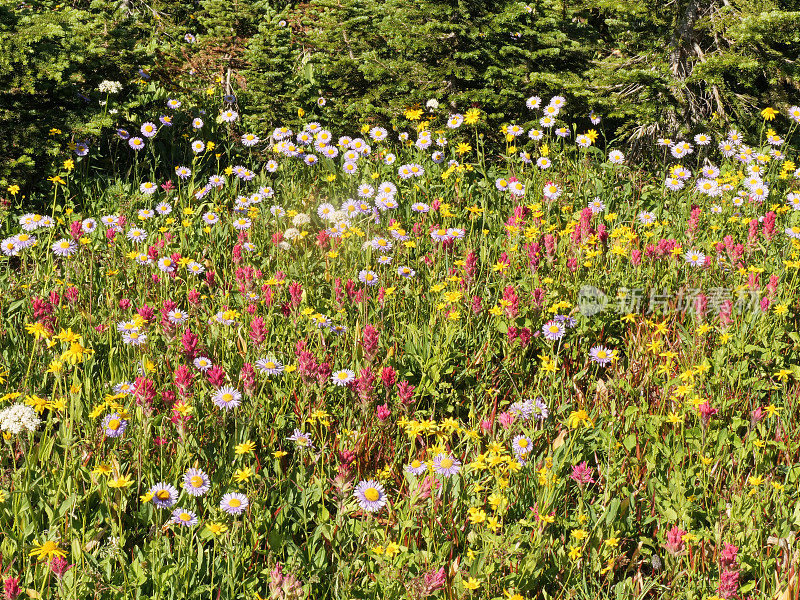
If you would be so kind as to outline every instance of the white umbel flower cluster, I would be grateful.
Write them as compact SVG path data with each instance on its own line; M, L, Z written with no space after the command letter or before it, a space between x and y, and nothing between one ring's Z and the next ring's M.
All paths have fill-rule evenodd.
M104 80L99 84L98 89L101 93L115 94L120 92L122 88L122 84L117 81Z
M32 432L36 430L41 422L34 409L21 403L10 406L0 412L0 429L4 432L16 435L25 430Z
M297 228L292 227L287 229L284 233L284 238L290 240L294 240L300 238L302 234Z
M310 215L303 213L299 213L293 217L292 222L296 227L301 227L307 225L311 222Z

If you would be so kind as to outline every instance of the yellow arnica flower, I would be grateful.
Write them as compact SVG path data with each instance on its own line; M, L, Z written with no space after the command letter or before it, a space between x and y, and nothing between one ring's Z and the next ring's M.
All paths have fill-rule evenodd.
M134 482L129 476L125 475L119 477L108 481L108 486L112 488L122 489L130 487Z
M229 529L225 524L213 522L207 522L206 527L210 532L211 534L215 535L219 535L223 533Z
M480 582L474 578L473 577L469 577L469 579L465 582L464 583L464 587L469 590L474 590L479 588L480 586Z
M575 429L582 425L589 427L592 427L593 424L587 412L581 409L582 410L574 411L568 416L567 423L571 429Z
M26 324L26 329L28 333L36 337L37 340L42 338L46 338L50 337L50 332L39 322L31 324Z
M471 108L465 113L464 120L465 125L472 125L478 122L480 115L480 110L476 108Z
M32 557L37 557L43 560L48 560L56 556L66 558L66 552L60 549L57 542L49 540L36 547L28 554Z
M761 115L765 121L770 121L774 119L777 113L773 108L769 107L768 107L761 111Z
M237 455L248 454L252 454L255 447L255 443L249 440L239 444L235 448L235 452Z

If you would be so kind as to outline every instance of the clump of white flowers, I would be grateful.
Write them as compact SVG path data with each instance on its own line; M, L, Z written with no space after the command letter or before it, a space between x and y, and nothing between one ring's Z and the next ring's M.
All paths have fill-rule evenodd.
M105 93L114 94L119 93L122 89L122 84L117 81L104 80L99 84L98 89L101 93Z
M348 222L349 216L346 211L341 210L337 210L331 214L330 218L331 222L335 223L339 223Z
M284 233L284 238L291 240L294 240L300 238L302 234L297 228L292 227L287 229Z
M296 227L301 227L310 224L311 220L308 214L303 213L299 213L293 217L292 222Z
M34 409L26 405L18 403L0 411L0 429L4 432L16 435L25 430L32 432L36 430L41 422Z

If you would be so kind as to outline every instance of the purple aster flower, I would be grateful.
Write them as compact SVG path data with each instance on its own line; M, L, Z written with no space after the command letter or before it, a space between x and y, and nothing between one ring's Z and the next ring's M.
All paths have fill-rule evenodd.
M190 527L195 525L198 523L198 519L195 513L189 510L178 508L173 511L172 515L171 522L186 527Z
M345 386L352 382L355 378L355 373L351 370L345 369L334 372L331 376L331 379L334 384L338 386Z
M189 495L197 497L204 495L210 488L210 480L207 474L202 470L195 468L191 468L185 472L183 480L183 487Z
M397 274L402 277L407 278L411 278L415 276L416 272L408 266L400 266L397 270Z
M151 138L155 136L157 132L157 127L154 123L150 122L144 122L141 127L140 130L143 136L147 138Z
M235 408L241 404L242 394L234 388L230 386L221 386L212 396L212 401L219 407L228 410Z
M461 467L461 462L457 459L448 455L440 454L433 459L433 470L437 473L448 477L458 473Z
M158 187L155 183L151 182L143 182L140 186L140 192L146 195L152 195L157 191Z
M553 317L553 320L562 323L569 328L573 327L578 323L574 317L566 315L557 315Z
M211 361L207 358L203 356L200 356L194 359L193 363L196 368L202 372L208 371L213 365Z
M615 351L604 346L596 346L591 348L589 354L591 362L597 363L602 366L607 366L615 359Z
M560 340L564 336L565 328L563 324L554 320L550 320L542 326L542 333L547 340L554 341Z
M363 269L359 272L358 277L359 281L360 281L368 286L375 286L378 282L378 277L376 273L370 270Z
M307 449L311 449L313 446L313 442L310 435L303 433L299 429L295 429L292 435L287 438L288 441L291 441L301 448Z
M113 412L105 417L102 423L102 425L105 435L109 437L116 438L121 437L124 433L128 424L127 420L123 419L117 412Z
M148 490L152 495L152 503L158 508L170 508L177 502L178 494L178 490L173 486L162 482L158 482Z
M220 509L228 514L237 515L245 511L249 505L249 499L243 494L234 492L223 495L220 504Z
M548 418L549 414L549 409L547 405L541 397L537 397L533 402L534 409L533 414L536 420L542 421Z
M220 115L220 119L224 122L229 122L227 123L233 122L238 119L238 112L231 110L225 110Z
M427 464L417 459L413 459L405 468L407 472L417 476L423 475L428 469Z
M527 460L532 448L532 440L528 437L524 435L517 435L512 442L512 448L515 455L518 460L523 463Z
M275 360L269 359L259 359L255 364L259 371L266 374L270 376L280 375L284 369L284 365L280 362Z
M375 512L381 509L387 502L386 492L381 484L373 480L365 480L358 484L353 494L362 510L369 512Z
M52 245L52 250L55 255L59 256L66 257L70 256L76 252L78 247L72 240L65 239L61 239L56 242Z

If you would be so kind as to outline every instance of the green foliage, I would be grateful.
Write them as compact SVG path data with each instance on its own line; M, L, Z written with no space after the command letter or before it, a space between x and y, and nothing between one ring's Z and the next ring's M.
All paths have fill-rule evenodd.
M81 7L66 6L47 1L37 3L35 8L24 4L0 6L0 128L5 134L0 155L0 182L23 182L35 172L49 168L49 158L57 149L47 140L50 128L57 128L67 132L77 141L98 136L101 130L109 128L112 122L97 105L102 98L97 91L97 85L104 79L130 78L143 54L137 47L137 38L143 38L146 30L133 15L127 15L112 3L75 2Z
M404 107L434 99L456 113L477 105L488 111L485 133L496 134L497 126L523 111L525 97L564 94L577 115L595 110L604 116L608 137L623 136L634 142L633 152L643 152L656 137L691 133L701 123L715 118L719 127L730 121L747 122L763 105L794 103L800 72L796 48L800 37L800 4L794 0L678 0L666 4L635 0L538 0L527 3L511 0L313 0L309 3L278 1L175 0L95 2L76 0L64 6L49 1L0 7L0 127L7 135L0 153L0 184L30 184L36 171L50 166L54 147L47 141L50 128L58 128L79 139L96 140L102 130L155 118L152 105L131 106L113 118L101 106L96 84L107 78L135 84L139 67L146 67L175 94L194 88L198 81L184 76L189 67L209 86L221 80L224 90L246 108L248 127L265 129L296 118L298 108L317 115L316 98L325 98L327 116L356 123L372 119L396 125ZM186 33L196 35L196 45L183 41ZM109 148L98 150L108 158Z
M472 103L485 106L493 120L500 121L511 111L518 111L533 90L562 92L588 67L591 56L591 32L581 24L566 20L554 1L546 0L528 11L520 2L453 2L419 1L410 3L397 0L376 3L357 0L342 2L319 0L313 4L308 18L318 26L307 33L317 50L314 58L323 72L321 79L330 92L336 107L346 119L377 112L387 118L396 117L409 102L424 104L429 97L450 104L454 110L466 110Z

